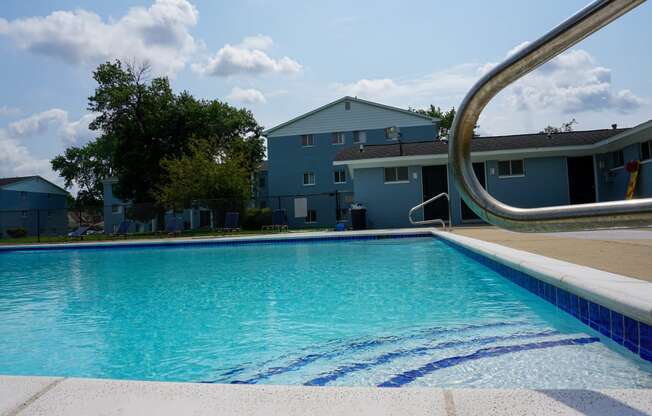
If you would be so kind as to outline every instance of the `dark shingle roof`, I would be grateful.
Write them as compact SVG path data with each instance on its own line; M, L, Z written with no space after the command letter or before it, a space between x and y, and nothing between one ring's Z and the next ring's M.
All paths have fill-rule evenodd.
M38 176L26 176L24 177L18 177L4 178L0 178L0 186L8 185L13 183L22 181L28 179L36 178Z
M569 146L578 146L594 144L614 136L627 130L622 129L608 129L559 133L548 135L544 133L486 137L477 137L472 142L472 152L481 152L522 149L547 148ZM448 152L448 143L430 140L421 142L408 142L400 144L396 143L380 145L365 145L363 153L359 151L359 147L350 147L342 150L335 156L335 161L361 160L368 159L408 156L444 154Z

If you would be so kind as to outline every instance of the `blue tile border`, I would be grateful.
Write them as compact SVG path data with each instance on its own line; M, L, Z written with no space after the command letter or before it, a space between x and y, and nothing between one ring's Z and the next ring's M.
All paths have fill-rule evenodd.
M187 240L179 241L140 242L112 244L108 242L96 243L75 243L75 245L57 244L47 245L0 247L0 255L4 252L31 251L83 250L133 249L150 248L176 248L206 246L222 246L263 245L335 242L341 241L364 240L399 239L412 238L434 238L433 234L429 232L414 232L416 233L365 235L346 235L314 236L287 238L282 237L259 239L253 238L226 240L205 240L191 241Z
M604 335L638 355L645 360L652 362L652 326L627 316L568 291L557 287L488 257L473 251L453 241L437 236L439 240L498 273L519 286L540 297Z

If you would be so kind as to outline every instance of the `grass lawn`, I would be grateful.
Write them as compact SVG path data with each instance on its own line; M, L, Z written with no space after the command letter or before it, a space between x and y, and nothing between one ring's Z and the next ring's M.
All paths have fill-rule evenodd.
M185 231L175 236L170 236L164 233L143 233L131 234L127 236L117 236L102 234L93 234L84 236L82 241L78 238L63 236L41 236L39 241L36 236L31 236L20 238L0 238L0 245L31 244L83 242L112 241L123 241L167 238L171 239L176 238L203 237L236 236L259 235L279 234L282 232L267 230L246 230L234 232L228 232L192 230L193 231ZM321 229L309 228L311 229L292 230L289 232L325 231L328 229Z

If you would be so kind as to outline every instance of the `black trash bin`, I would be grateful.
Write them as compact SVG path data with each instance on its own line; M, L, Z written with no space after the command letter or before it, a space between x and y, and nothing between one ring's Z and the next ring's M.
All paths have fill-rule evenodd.
M353 230L363 230L367 229L366 212L366 208L362 206L351 206L351 216L352 226Z

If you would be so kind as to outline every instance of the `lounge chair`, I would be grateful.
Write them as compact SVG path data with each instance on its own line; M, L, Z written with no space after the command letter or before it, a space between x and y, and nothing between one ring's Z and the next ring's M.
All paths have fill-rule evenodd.
M129 221L125 220L120 223L117 229L114 233L115 236L126 236L128 233L129 229L131 225L131 221Z
M238 231L240 230L239 219L239 213L237 212L227 212L225 216L225 223L223 229L225 231Z
M263 230L268 229L281 231L288 230L288 224L286 212L287 211L280 209L274 210L272 218L272 224L270 225L262 226Z
M82 241L85 234L89 231L90 227L80 226L75 230L69 233L68 236L71 237L79 237Z
M180 225L180 224L177 218L171 218L170 220L166 221L166 223L165 232L169 235L177 235L181 232Z

